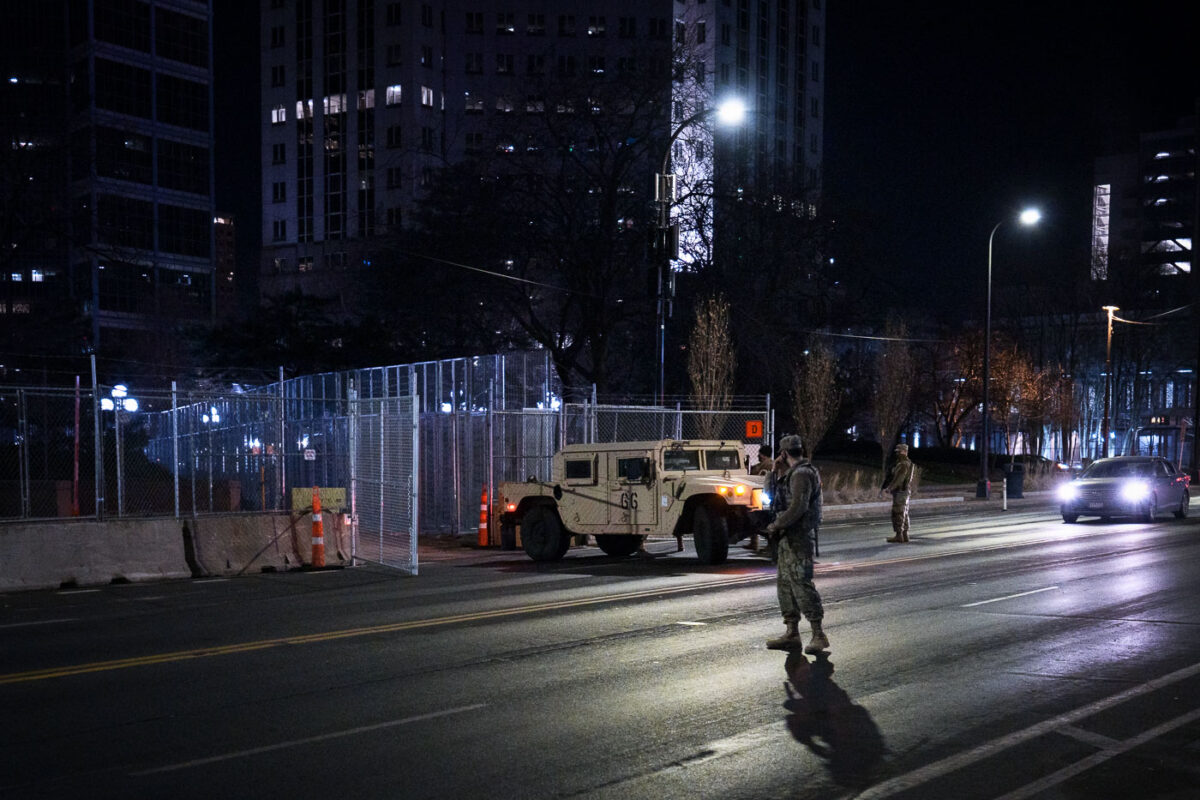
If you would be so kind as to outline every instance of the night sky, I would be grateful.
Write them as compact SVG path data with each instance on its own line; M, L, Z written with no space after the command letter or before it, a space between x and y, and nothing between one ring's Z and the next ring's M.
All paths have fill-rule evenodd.
M1193 113L1200 83L1192 3L1184 0L1122 4L1065 2L969 2L828 0L826 42L826 193L830 210L869 240L870 265L881 287L903 308L939 308L948 315L981 304L986 278L987 237L991 227L1027 203L1039 204L1047 218L1037 231L1008 226L997 235L994 266L997 288L1088 261L1093 159L1135 141L1137 131L1168 126ZM215 0L218 211L237 215L243 264L252 271L258 239L258 2Z
M1136 142L1136 132L1171 126L1193 113L1200 83L1192 3L1179 1L1119 4L1064 2L856 2L832 0L828 4L826 127L826 190L831 206L848 220L866 220L878 235L875 244L881 283L908 307L936 307L948 312L982 303L986 281L988 235L995 224L1028 203L1039 205L1046 217L1037 230L1010 226L997 233L993 264L996 287L1085 263L1089 257L1091 184L1094 158Z

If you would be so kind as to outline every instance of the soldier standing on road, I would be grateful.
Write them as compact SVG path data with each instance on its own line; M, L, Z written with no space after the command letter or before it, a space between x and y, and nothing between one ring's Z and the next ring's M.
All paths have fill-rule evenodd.
M772 450L770 445L765 444L759 447L757 462L749 468L750 475L758 475L769 476L773 471L775 464L772 454ZM751 534L749 543L745 546L756 554L759 550L759 533L756 527Z
M766 475L774 468L774 460L772 457L772 450L770 445L761 445L758 451L758 461L749 469L749 473L753 475Z
M899 443L895 449L896 460L892 467L887 481L881 491L891 493L893 500L891 516L894 535L885 540L890 543L909 543L909 504L915 467L908 457L908 445Z
M786 630L783 636L767 640L767 647L771 649L791 649L800 647L801 638L798 628L801 615L809 620L813 637L803 652L812 654L828 649L829 642L822 629L823 609L821 598L813 582L814 548L813 532L820 525L821 507L821 485L819 473L805 455L800 437L792 435L783 438L779 446L788 464L788 471L777 487L785 508L766 528L769 537L778 539L778 559L777 592Z

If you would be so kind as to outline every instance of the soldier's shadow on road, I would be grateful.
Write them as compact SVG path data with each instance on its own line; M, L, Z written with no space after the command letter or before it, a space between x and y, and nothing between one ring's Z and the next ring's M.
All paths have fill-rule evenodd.
M789 653L785 663L788 679L784 684L788 697L783 705L789 713L786 722L793 737L824 761L834 782L840 786L850 788L864 788L872 784L883 762L885 747L882 735L866 709L854 703L848 695L832 678L834 666L825 653L819 653L811 662L799 649Z

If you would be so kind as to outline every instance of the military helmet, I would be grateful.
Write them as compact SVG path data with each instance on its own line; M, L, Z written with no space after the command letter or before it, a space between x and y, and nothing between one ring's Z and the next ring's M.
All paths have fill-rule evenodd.
M780 442L780 451L788 454L794 457L798 457L803 454L803 446L801 438L797 435L792 434L783 437Z

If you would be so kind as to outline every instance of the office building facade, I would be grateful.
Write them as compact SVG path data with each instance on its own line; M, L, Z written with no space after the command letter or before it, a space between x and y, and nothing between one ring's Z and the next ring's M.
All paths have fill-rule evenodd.
M705 106L735 94L752 110L746 125L735 132L679 136L671 166L683 181L708 179L723 169L730 180L801 184L808 202L815 205L820 191L823 138L824 9L821 0L610 0L603 2L532 0L432 0L420 3L379 0L266 0L262 12L262 293L275 296L294 288L352 305L356 277L370 268L382 238L404 226L439 168L499 149L537 145L496 137L497 123L527 115L561 116L620 113L612 108L580 108L553 101L554 86L579 78L619 77L635 69L661 89L664 110L658 132L663 156L674 127ZM650 210L660 156L647 159L634 191L644 192ZM723 152L737 152L738 168L722 166Z
M1136 299L1150 306L1168 304L1187 296L1188 291L1180 282L1192 273L1194 263L1193 244L1197 218L1197 130L1195 117L1183 120L1173 129L1142 133L1137 149L1097 159L1093 195L1092 253L1091 278L1097 281L1106 281L1123 294L1122 303Z
M71 0L23 5L9 21L16 51L8 53L5 122L10 158L20 158L29 182L42 185L50 201L41 217L26 222L37 231L6 271L8 285L43 286L21 309L32 316L69 308L83 329L72 347L83 351L99 349L120 358L167 362L182 344L174 334L181 324L212 322L215 308L214 277L213 126L211 9L205 0ZM20 302L10 290L8 306Z

